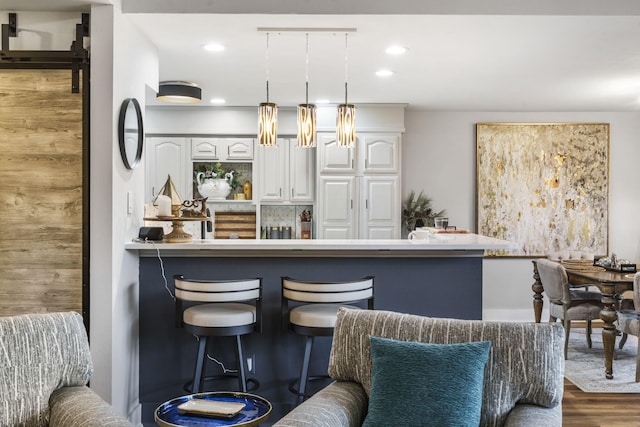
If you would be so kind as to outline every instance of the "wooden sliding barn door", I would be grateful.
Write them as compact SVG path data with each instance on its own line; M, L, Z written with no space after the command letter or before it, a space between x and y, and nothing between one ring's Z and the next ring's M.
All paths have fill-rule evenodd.
M82 136L88 127L83 125L83 87L78 94L71 91L71 70L0 69L0 315L73 310L83 313L83 284L87 273L83 267L88 260L85 240L88 236L87 206L88 196L83 177L86 173L88 154ZM88 288L84 296L88 302Z

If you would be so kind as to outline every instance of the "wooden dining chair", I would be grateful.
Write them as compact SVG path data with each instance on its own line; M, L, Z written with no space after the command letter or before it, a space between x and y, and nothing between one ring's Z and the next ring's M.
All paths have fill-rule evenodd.
M559 319L563 321L563 325L565 330L565 338L564 355L567 360L567 350L572 320L582 320L587 322L586 336L589 348L592 347L591 335L592 325L592 320L598 319L602 305L599 299L594 299L576 298L574 295L577 291L570 288L565 268L561 263L556 262L545 259L538 259L536 262L538 272L544 291L550 302L549 314L550 312L549 322L555 322Z
M634 276L633 289L633 297L634 309L622 310L618 312L619 325L619 329L622 333L622 337L619 346L620 349L622 349L627 340L628 335L640 336L640 273L636 273ZM640 382L640 351L638 351L636 358L636 367L635 382Z

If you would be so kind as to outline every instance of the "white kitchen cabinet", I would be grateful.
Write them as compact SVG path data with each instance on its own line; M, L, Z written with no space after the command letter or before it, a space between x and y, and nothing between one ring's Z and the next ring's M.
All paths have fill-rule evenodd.
M360 200L360 209L361 213L360 230L359 234L361 238L372 239L392 239L397 238L400 234L401 210L399 177L395 176L366 176L361 178L361 184L362 194Z
M352 239L357 238L356 221L356 178L353 176L319 176L317 212L318 216L317 222L318 234L318 238L323 239Z
M355 147L350 148L338 147L333 133L322 134L318 133L318 169L320 174L318 189L318 238L400 239L401 192L400 187L400 135L396 133L358 133ZM350 210L346 212L346 205Z
M337 145L335 133L317 133L318 159L318 170L319 174L335 174L350 175L356 173L355 154L355 148L351 148L341 147Z
M198 138L191 138L191 158L194 160L231 161L240 160L252 160L254 156L254 138L212 138L206 137L202 138Z
M169 174L174 183L178 192L183 199L188 196L187 187L191 182L188 178L188 138L178 137L148 137L145 143L145 167L146 171L145 192L145 201L150 202L155 198L161 188L165 183Z
M258 157L260 201L270 203L289 203L293 204L306 203L313 203L315 196L315 149L298 147L295 139L279 139L276 146L264 147L259 147L259 153Z
M364 135L360 137L359 152L360 169L364 175L371 174L399 174L400 152L399 135L376 134L374 135Z

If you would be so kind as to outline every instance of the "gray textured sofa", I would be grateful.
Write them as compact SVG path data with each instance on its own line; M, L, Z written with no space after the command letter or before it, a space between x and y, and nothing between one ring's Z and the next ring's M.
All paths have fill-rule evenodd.
M564 364L563 352L564 332L560 324L546 324L476 321L432 318L383 311L341 309L336 324L329 364L329 375L336 381L317 393L273 425L278 427L297 426L332 427L337 426L360 426L366 417L371 389L372 364L369 336L378 336L403 341L429 342L442 344L490 341L491 345L484 371L481 400L480 426L561 426ZM415 425L436 425L428 420L416 420ZM387 425L395 425L392 418Z
M86 385L92 373L92 364L86 332L80 314L73 312L64 313L32 314L9 317L0 317L0 427L31 426L91 427L95 426L132 427L128 421L114 413L111 407Z

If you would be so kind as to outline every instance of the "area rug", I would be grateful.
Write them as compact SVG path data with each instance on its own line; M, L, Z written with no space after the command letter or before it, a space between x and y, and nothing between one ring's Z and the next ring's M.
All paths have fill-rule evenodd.
M623 350L618 349L619 336L616 340L615 356L613 362L613 379L609 380L605 379L604 354L602 339L602 329L595 328L592 334L593 347L589 349L587 345L584 329L571 329L568 353L568 358L565 362L565 378L585 392L604 393L640 393L640 383L635 382L636 355L638 342L637 337L629 336Z

